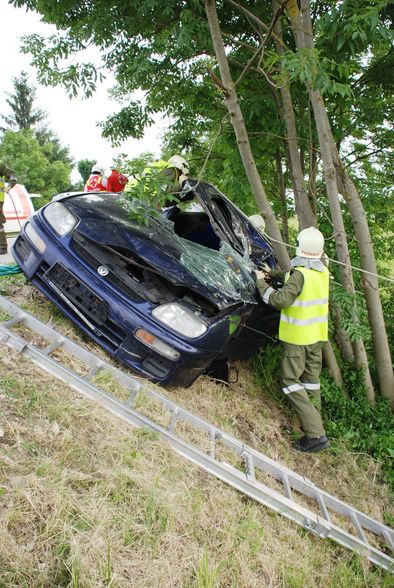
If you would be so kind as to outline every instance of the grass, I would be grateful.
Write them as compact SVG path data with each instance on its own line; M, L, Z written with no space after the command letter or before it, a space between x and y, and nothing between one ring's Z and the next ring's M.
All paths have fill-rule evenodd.
M12 352L0 356L0 427L5 433L0 439L0 588L111 587L254 588L333 588L390 587L392 578L363 559L331 542L319 540L306 531L232 489L179 457L148 430L131 428ZM291 412L271 398L270 386L264 393L247 365L239 365L240 377L237 385L229 388L201 377L191 388L165 391L173 400L314 481L325 489L376 518L390 520L390 497L387 486L380 482L378 463L368 457L351 453L338 443L333 451L323 455L303 456L291 450L292 437L281 428L291 417ZM50 316L52 306L36 294L27 294L28 300L34 298L43 313ZM101 383L117 394L113 381L103 372ZM64 330L70 328L64 320Z

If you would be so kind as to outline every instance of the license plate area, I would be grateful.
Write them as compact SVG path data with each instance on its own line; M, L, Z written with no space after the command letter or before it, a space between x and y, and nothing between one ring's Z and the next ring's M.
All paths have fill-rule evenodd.
M99 325L103 325L107 321L108 315L108 305L100 298L88 287L83 283L61 264L57 261L44 275L45 279L50 283L52 283L80 310Z

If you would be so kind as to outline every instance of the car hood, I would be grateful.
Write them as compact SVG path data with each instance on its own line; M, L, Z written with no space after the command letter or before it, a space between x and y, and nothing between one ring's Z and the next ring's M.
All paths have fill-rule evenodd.
M147 208L144 218L146 224L138 223L130 218L129 210L130 202L121 195L108 193L87 193L59 199L79 220L76 231L97 244L109 246L125 255L129 252L175 285L186 285L193 290L206 297L220 310L241 302L256 304L254 282L240 255L235 252L228 243L222 242L221 251L216 251L184 239L174 233L173 223L162 216L156 217L150 215ZM231 257L231 264L227 263Z

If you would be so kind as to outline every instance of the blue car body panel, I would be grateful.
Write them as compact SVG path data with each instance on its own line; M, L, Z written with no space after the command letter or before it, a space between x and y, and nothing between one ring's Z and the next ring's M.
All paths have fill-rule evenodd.
M173 221L149 218L146 225L140 225L130 220L119 204L119 195L104 193L82 193L58 199L79 220L72 232L62 237L57 234L45 217L46 206L30 218L29 223L46 245L45 252L39 253L27 235L25 227L13 246L13 255L27 277L50 300L81 329L112 356L140 374L164 385L188 385L217 361L251 356L277 329L278 313L260 302L250 285L241 288L242 292L222 291L214 279L207 283L183 264L183 255L190 242L173 234ZM199 200L204 210L204 226L211 243L225 241L241 254L246 242L250 250L250 257L256 262L266 259L272 266L275 262L270 247L242 213L225 197L209 184L191 183L189 193ZM179 303L193 313L206 325L206 333L194 339L188 338L156 319L152 311L165 302ZM176 352L176 359L169 359L136 338L135 333L140 328L158 338ZM221 257L217 251L212 257L213 262ZM233 316L236 328L229 326ZM99 275L103 267L107 275ZM254 332L262 329L266 335Z

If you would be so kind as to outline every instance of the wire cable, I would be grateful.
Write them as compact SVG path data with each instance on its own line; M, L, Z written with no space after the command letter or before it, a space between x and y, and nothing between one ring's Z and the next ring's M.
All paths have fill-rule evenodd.
M365 274L373 276L379 279L394 283L394 279L379 275L379 274L367 271L352 265L341 262L332 258L326 257L332 262L342 266L347 267ZM297 247L289 244L282 241L277 240L265 234L265 236L268 240L284 245L289 248L296 249Z

